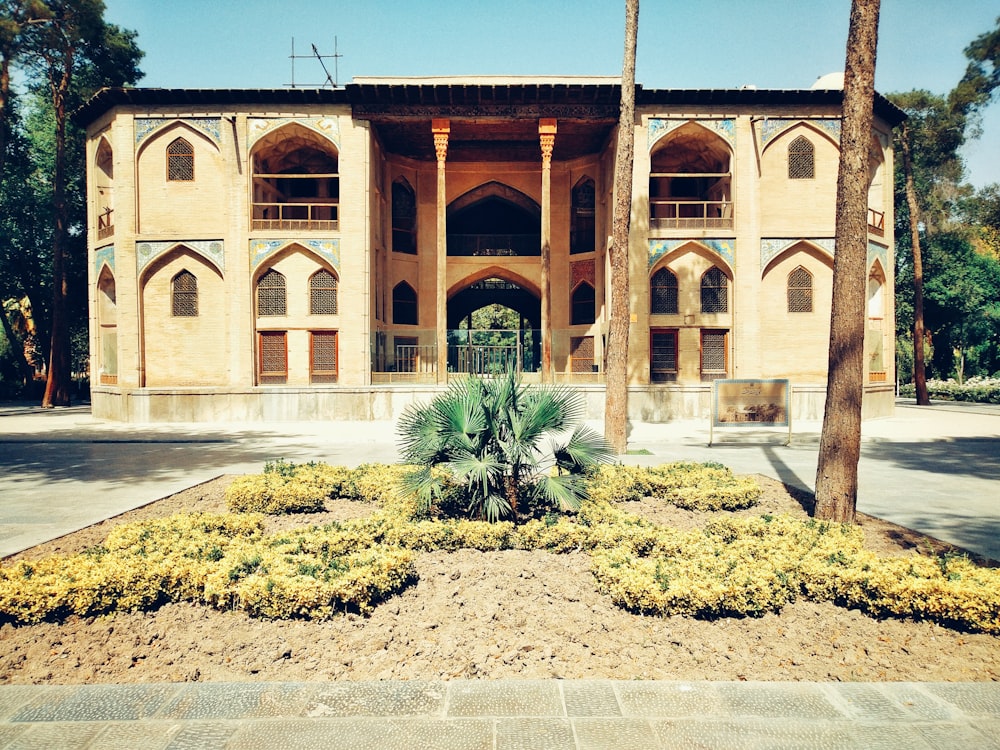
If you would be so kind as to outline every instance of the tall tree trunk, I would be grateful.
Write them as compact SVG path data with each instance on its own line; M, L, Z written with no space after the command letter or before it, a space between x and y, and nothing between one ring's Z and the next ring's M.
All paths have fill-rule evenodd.
M924 324L923 281L922 254L919 232L920 211L917 199L913 176L910 132L905 119L901 126L900 143L902 151L905 183L905 195L908 208L913 260L914 286L914 319L913 330L914 352L914 381L916 393L916 404L921 405L929 405L930 401L926 383L926 374L924 344L925 335Z
M607 347L605 421L605 437L616 453L624 455L627 445L627 415L628 411L627 370L630 316L629 294L629 233L631 213L634 147L635 89L635 70L639 0L626 0L625 45L621 90L621 102L615 165L612 235L610 254L611 293L610 320Z
M72 58L67 55L61 79L53 82L52 90L55 119L55 159L53 181L53 205L55 220L53 243L53 299L51 315L51 339L46 386L41 407L69 406L70 402L71 378L70 345L67 316L69 283L65 259L65 252L67 236L66 177L66 103L72 67Z
M15 357L18 366L22 374L24 385L28 385L32 380L34 376L34 369L25 356L24 342L19 341L14 331L9 318L5 309L2 308L4 296L0 295L0 321L6 338L10 345L8 350Z
M834 265L827 391L817 470L815 517L840 522L854 522L856 509L858 460L860 456L867 257L867 198L869 145L872 133L874 80L879 11L879 0L853 0L847 44L841 137L841 150L837 189L836 248Z

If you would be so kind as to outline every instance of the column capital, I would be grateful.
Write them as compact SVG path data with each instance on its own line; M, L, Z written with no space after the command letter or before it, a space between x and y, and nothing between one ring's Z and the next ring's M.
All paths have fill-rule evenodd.
M436 158L439 163L445 161L447 154L447 149L450 130L450 120L446 119L432 119L432 129Z
M550 166L557 127L557 121L553 118L541 118L539 121L539 136L542 155L543 166L546 167Z

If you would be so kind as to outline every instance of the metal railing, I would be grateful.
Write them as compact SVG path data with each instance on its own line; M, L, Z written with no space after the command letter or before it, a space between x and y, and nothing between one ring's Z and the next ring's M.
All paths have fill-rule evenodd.
M733 201L703 201L673 200L650 198L650 229L690 229L694 228L719 229L733 229Z
M339 229L339 206L337 202L328 201L319 203L253 203L252 230L277 230L288 231L311 230L323 230L327 231Z
M539 256L541 249L541 234L462 234L448 233L447 238L447 255L452 256L509 257L516 256Z

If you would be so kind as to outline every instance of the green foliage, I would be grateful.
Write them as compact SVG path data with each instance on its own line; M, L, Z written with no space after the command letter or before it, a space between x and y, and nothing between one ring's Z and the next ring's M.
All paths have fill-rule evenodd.
M444 498L455 484L464 488L470 514L493 522L508 517L517 519L519 511L549 508L576 509L585 495L584 472L594 465L611 459L611 450L601 436L581 424L584 406L578 394L568 388L548 386L534 387L522 385L518 373L510 370L494 378L469 377L451 383L447 391L425 405L406 408L398 427L400 452L404 462L417 466L407 479L406 488L415 494L422 508L429 508Z
M601 467L590 476L595 492L583 502L576 517L550 515L523 523L416 519L389 477L382 484L379 510L364 518L265 535L260 514L183 514L115 527L104 544L74 556L58 556L0 566L0 621L25 623L153 608L166 601L196 601L222 609L240 609L261 618L328 618L345 609L365 613L415 580L414 553L437 550L543 550L553 553L588 552L597 586L623 608L646 614L705 617L754 616L777 611L800 596L857 608L877 616L924 618L963 629L1000 634L1000 570L979 568L958 555L881 557L864 549L861 528L767 514L756 518L722 517L690 532L661 526L624 511L616 497L639 497L658 481L661 487L691 485L707 495L714 480L720 499L731 495L733 484L723 467L680 463L643 471L630 467ZM356 470L313 464L298 467L279 460L262 477L301 481L304 469L373 498L375 477L388 467L371 466Z
M987 378L973 377L961 384L953 380L927 380L927 386L930 397L935 399L996 404L1000 403L1000 378ZM912 384L901 387L900 395L907 397L914 397L914 388Z

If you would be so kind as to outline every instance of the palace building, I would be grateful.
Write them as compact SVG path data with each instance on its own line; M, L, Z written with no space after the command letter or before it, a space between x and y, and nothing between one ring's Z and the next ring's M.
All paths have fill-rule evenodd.
M609 256L620 89L618 78L360 78L339 89L105 89L76 114L87 130L92 405L94 416L123 421L389 419L414 400L426 400L450 378L517 366L527 381L569 383L584 391L591 418L602 418L605 344L610 312ZM649 90L637 86L629 261L630 280L629 405L631 419L650 422L708 415L715 378L788 378L794 418L821 418L826 385L842 90L835 88L792 90ZM893 193L891 131L904 114L876 93L869 171L865 417L890 414L894 403Z

